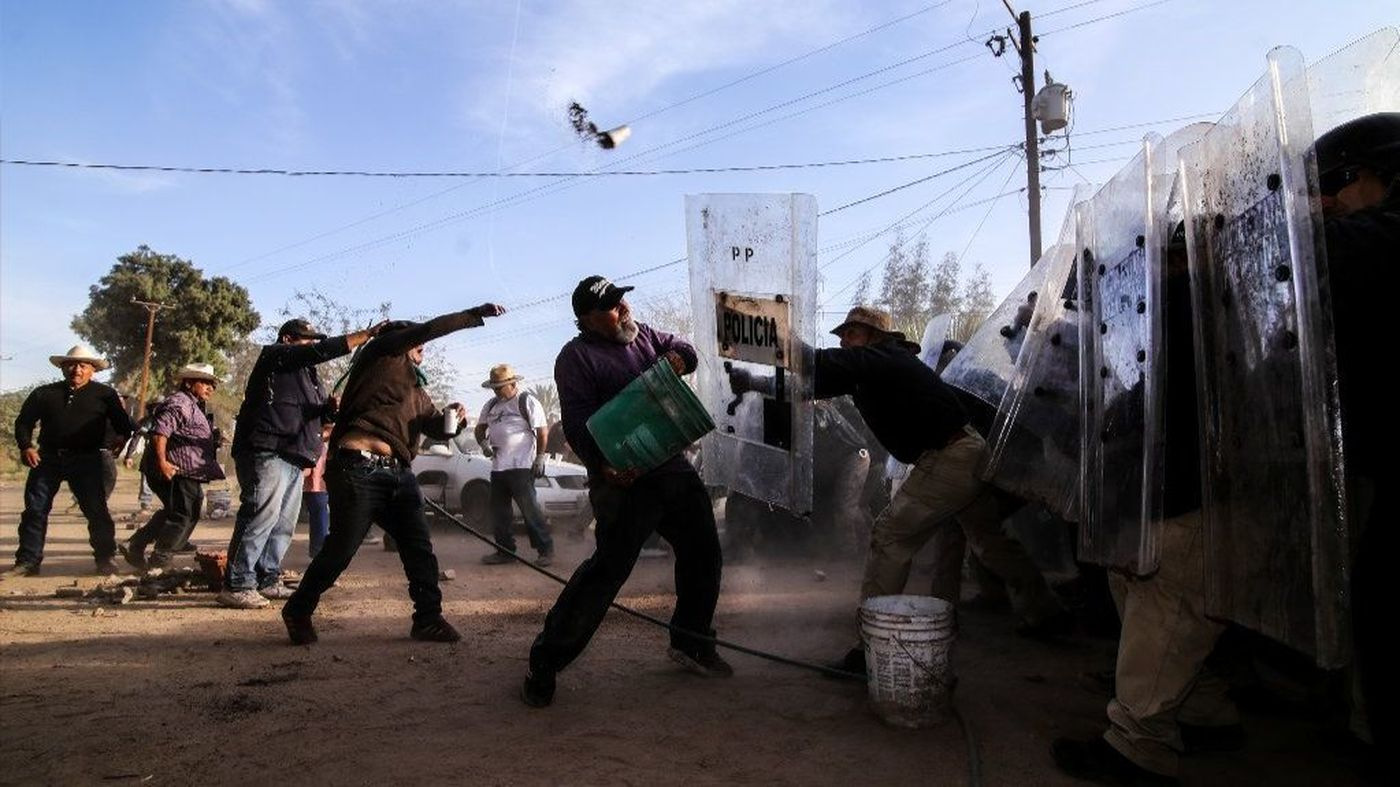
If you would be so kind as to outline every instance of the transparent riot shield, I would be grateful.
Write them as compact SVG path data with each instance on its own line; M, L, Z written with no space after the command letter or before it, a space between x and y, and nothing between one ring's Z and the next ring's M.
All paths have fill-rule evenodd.
M944 370L941 376L944 381L979 400L994 411L998 407L1015 368L1015 363L1027 334L1026 330L1045 283L1046 269L1038 263L988 317L966 343L956 357Z
M1200 142L1182 153L1181 180L1191 274L1202 435L1203 509L1208 613L1240 623L1311 655L1324 667L1340 666L1347 658L1347 529L1336 368L1321 242L1320 216L1308 198L1316 192L1316 173L1307 156L1314 134L1302 55L1287 47L1270 51L1266 73Z
M1079 444L1079 354L1077 282L1074 275L1074 206L1092 193L1092 188L1078 190L1068 209L1057 243L1045 250L1031 273L1040 278L1029 322L1020 329L1018 355L998 404L988 439L990 454L984 475L994 486L1024 499L1043 503L1053 514L1069 522L1078 520Z
M1081 305L1079 323L1082 391L1080 559L1146 576L1158 569L1165 449L1163 397L1165 382L1165 249L1171 230L1165 214L1182 147L1200 139L1210 126L1195 123L1164 139L1150 134L1137 156L1077 210L1077 242L1081 261L1078 270Z
M1400 110L1400 31L1388 26L1362 38L1307 67L1309 101L1311 106L1313 134L1317 137L1348 121L1371 113Z
M686 196L686 215L695 344L699 357L697 391L718 426L702 442L705 481L804 515L812 508L812 378L816 323L816 200L808 194L710 194ZM773 382L764 392L732 396L728 382L728 369L738 367Z

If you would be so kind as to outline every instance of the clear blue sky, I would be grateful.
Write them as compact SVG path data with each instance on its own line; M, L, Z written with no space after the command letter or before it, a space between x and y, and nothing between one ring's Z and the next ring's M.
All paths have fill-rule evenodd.
M993 58L981 42L1012 20L1000 0L865 3L807 0L523 2L198 0L0 2L0 155L11 159L246 168L534 172L752 166L922 154L1015 143L1022 138L1020 98L1012 86L1013 57ZM78 341L67 327L92 285L120 255L142 244L192 260L208 274L228 275L246 286L268 323L296 290L316 288L353 307L393 301L395 316L420 317L493 300L514 307L569 291L579 278L594 272L620 277L685 255L684 194L707 192L807 192L826 210L985 155L981 153L842 167L587 179L393 179L207 175L0 167L0 389L55 378L46 358ZM1376 1L1047 0L1027 5L1041 34L1036 65L1075 90L1074 169L1047 173L1044 221L1047 246L1058 229L1071 185L1111 178L1148 130L1166 134L1185 120L1108 133L1107 128L1224 111L1261 74L1269 47L1290 44L1312 61L1396 19L1394 3ZM532 378L548 378L556 350L573 332L566 299L517 309L482 328L443 340L473 410L489 365L506 360ZM932 253L965 252L964 269L984 264L1000 297L1028 267L1024 195L1012 194L941 217L927 228ZM978 170L975 166L829 216L819 224L822 248L881 230ZM883 236L838 259L844 247L823 254L825 310L843 311L858 273L879 265L888 241ZM613 153L580 143L567 126L565 108L572 99L586 105L601 126L634 120L632 139ZM1008 159L935 205L976 203L1024 185L1024 169ZM634 304L686 287L684 264L632 278ZM733 85L729 83L909 14L907 19Z

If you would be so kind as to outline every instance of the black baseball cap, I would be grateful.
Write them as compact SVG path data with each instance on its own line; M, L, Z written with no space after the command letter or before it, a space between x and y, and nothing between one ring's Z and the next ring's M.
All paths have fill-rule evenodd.
M601 275L594 275L586 278L579 282L572 295L572 305L575 316L581 317L595 310L609 310L618 304L626 293L635 288L630 286L620 287Z
M295 318L285 322L279 329L278 334L279 339L284 336L289 336L293 338L308 338L320 340L327 338L327 335L316 331L307 319Z

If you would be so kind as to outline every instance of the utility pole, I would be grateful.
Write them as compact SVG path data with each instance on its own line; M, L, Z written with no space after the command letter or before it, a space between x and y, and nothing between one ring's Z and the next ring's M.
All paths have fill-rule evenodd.
M1029 12L1016 13L1008 0L1003 0L1003 4L1017 23L1019 35L1011 36L1009 28L1005 37L997 35L988 40L987 45L994 55L1000 57L1009 38L1020 58L1021 66L1018 88L1023 96L1026 165L1030 256L1030 266L1034 266L1042 254L1040 170L1038 139L1032 105L1035 94L1034 53L1036 40L1032 31L1031 16Z
M145 341L142 372L139 392L136 418L139 422L145 416L145 411L154 325L156 313L167 305L162 303L141 301L133 297L131 302L145 308L148 312L148 317Z

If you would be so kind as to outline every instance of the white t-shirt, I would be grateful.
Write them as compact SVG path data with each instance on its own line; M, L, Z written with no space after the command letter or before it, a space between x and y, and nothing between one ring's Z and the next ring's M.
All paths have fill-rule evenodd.
M536 396L528 396L526 409L529 419L522 418L518 400L524 391L509 399L493 398L485 404L479 417L479 423L486 426L488 443L495 453L492 462L493 471L531 468L535 457L537 441L534 429L547 427L546 415Z

